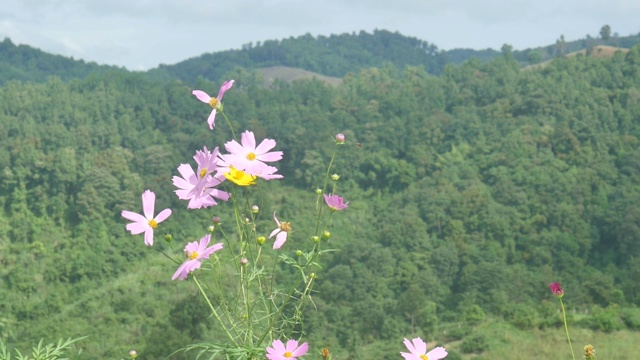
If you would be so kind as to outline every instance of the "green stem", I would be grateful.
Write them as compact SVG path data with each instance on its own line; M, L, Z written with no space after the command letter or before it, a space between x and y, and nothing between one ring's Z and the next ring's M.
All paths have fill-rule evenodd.
M561 297L560 300L560 301L563 314L563 318L565 330L570 348L572 356L572 359L575 360L575 357L571 342L568 330L568 326L567 324L565 308Z
M195 275L192 276L201 293L205 299L209 307L216 318L229 338L233 343L236 346L238 346L233 336L231 335L219 316L213 305L211 303L208 297L204 291L204 290Z
M230 121L229 120L224 112L219 110L218 112L224 117L230 129L232 134L232 138L235 139L236 139L236 136L233 128Z

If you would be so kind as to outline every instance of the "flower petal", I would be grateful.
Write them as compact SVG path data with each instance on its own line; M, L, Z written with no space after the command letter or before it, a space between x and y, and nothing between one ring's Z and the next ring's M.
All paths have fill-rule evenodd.
M153 244L153 234L154 236L153 230L154 229L150 228L145 231L144 238L145 245L150 246L154 245Z
M248 152L255 152L256 148L255 143L255 137L253 132L246 130L241 136L241 143L244 149Z
M281 151L276 151L274 152L270 152L259 155L257 156L258 160L266 162L273 162L281 160L283 156L283 152Z
M270 233L269 238L271 238L278 233L282 231L280 228L277 228L275 229Z
M172 213L171 209L168 208L163 210L155 217L155 221L158 223L160 223L167 219Z
M303 344L299 346L296 350L292 352L292 355L293 357L297 357L305 355L308 351L308 344L309 343L305 342Z
M213 130L215 126L216 109L213 109L209 116L207 121L211 130Z
M140 214L125 210L122 210L121 214L125 219L136 222L141 223L147 223L148 221L145 217Z
M279 340L275 340L272 344L272 345L274 349L278 353L284 354L285 351L286 353L286 349L283 343Z
M419 356L425 354L426 354L427 346L427 345L422 339L418 337L419 338L414 338L412 341L415 347L416 354L415 355Z
M155 202L155 193L149 190L146 190L142 195L143 215L149 220L153 219Z
M135 222L137 223L131 223L126 225L126 230L130 231L132 235L136 235L144 232L151 228L150 227L145 221L145 223L141 223Z
M255 148L255 153L260 155L263 154L267 153L269 150L273 149L276 145L276 141L272 139L265 139L257 146L259 147Z
M410 352L415 355L417 352L412 342L409 340L405 338L403 342L409 351Z
M232 140L225 143L225 149L230 153L235 155L236 154L244 154L246 157L246 152L241 144L239 143L235 140Z
M429 360L439 360L445 358L448 354L444 347L438 347L433 349L426 354Z
M223 244L221 243L217 243L212 246L205 249L200 253L198 259L203 260L209 258L211 254L215 252L223 249Z
M293 339L289 340L288 340L285 347L287 352L294 352L298 346L298 341Z
M276 237L276 241L274 242L273 249L277 250L278 249L286 242L288 233L285 231L281 231Z
M196 98L202 102L207 103L208 103L211 101L211 97L206 93L200 90L195 90L191 92Z
M217 97L218 101L221 101L225 93L233 86L234 82L234 80L228 80L230 81L225 81L221 86Z

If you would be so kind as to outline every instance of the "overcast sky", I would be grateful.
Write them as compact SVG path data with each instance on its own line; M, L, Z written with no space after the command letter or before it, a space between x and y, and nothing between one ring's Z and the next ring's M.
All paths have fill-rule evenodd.
M640 0L371 0L225 0L2 0L0 11L0 39L8 37L15 43L32 45L45 51L104 64L124 66L132 70L142 70L155 67L159 64L171 64L205 53L240 48L245 43L299 36L308 33L317 36L384 29L419 38L446 50L455 48L498 49L506 42L517 49L553 44L562 34L568 42L589 35L596 37L602 25L609 24L613 31L623 36L640 33Z

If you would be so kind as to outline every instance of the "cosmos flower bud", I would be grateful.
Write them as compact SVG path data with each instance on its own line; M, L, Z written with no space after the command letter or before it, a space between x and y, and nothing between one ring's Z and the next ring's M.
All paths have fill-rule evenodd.
M343 144L345 140L345 135L341 133L335 135L335 139L337 144Z
M335 181L339 180L340 176L341 175L336 174L332 174L331 177L332 180Z
M331 233L329 231L325 230L324 230L322 234L322 237L327 240L331 237Z
M303 252L300 250L296 250L296 256L300 257L301 256L303 255Z
M266 238L263 236L259 236L256 241L257 241L258 245L264 245L265 241L266 243Z
M173 239L171 234L166 234L164 238L166 242L171 242Z
M217 216L214 216L212 219L213 223L216 224L216 225L221 223L221 219Z
M134 359L137 358L138 355L136 350L130 350L128 354L130 358L130 359Z
M208 227L208 231L211 233L213 233L215 230L215 226L212 225Z
M257 205L253 205L251 209L252 213L257 214L259 211L260 210L258 206Z
M314 243L318 243L320 242L320 238L317 236L312 236L312 238L311 238Z
M318 188L316 189L315 190L316 194L321 195L323 193L322 189Z
M316 279L316 274L313 272L309 274L309 278L312 279Z
M240 261L240 263L242 266L246 266L248 263L248 259L244 258L243 257Z

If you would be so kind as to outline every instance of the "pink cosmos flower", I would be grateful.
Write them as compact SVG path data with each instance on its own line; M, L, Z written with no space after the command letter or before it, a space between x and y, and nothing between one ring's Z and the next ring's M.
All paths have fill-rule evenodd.
M134 222L126 225L126 229L131 232L131 234L136 235L144 232L144 241L147 246L153 246L153 231L159 223L167 219L171 215L172 211L168 208L161 211L158 215L154 217L155 197L155 193L147 189L142 195L142 203L144 216L127 210L122 210L121 215L128 220L133 221Z
M268 238L272 238L275 234L276 238L272 249L278 249L286 242L288 234L291 230L291 222L281 222L277 219L275 210L274 212L274 219L278 227L271 232Z
M295 360L299 357L304 356L308 351L308 343L304 342L302 345L298 346L298 341L294 340L288 340L286 346L280 340L276 340L272 343L272 347L266 347L267 354L266 355L267 359L272 360Z
M554 295L558 297L562 297L564 295L564 291L560 284L561 283L556 282L554 283L549 284L549 287L551 291Z
M324 194L324 198L326 203L331 210L332 211L338 211L346 209L348 206L349 202L344 203L344 199L341 197L337 195L333 194L328 195Z
M282 178L282 175L276 174L277 168L269 166L264 162L273 162L281 160L283 155L283 151L278 151L268 152L276 146L276 141L271 139L264 139L257 147L254 133L250 131L245 131L241 136L241 144L234 140L225 143L225 149L231 153L221 156L222 162L219 166L224 167L232 166L237 169L244 171L250 175L257 176L267 179Z
M407 360L422 360L426 359L433 360L439 360L445 358L448 354L444 347L438 347L433 349L427 353L427 345L422 339L418 337L410 341L405 338L404 343L410 353L406 353L402 352L400 354Z
M210 174L202 168L197 175L189 164L182 164L177 168L182 177L173 176L172 181L175 186L180 189L175 191L180 200L189 200L188 209L206 208L217 204L214 198L218 198L226 202L229 198L229 193L213 188L225 180L224 175L219 173L214 176Z
M215 118L217 110L222 110L222 104L221 102L225 92L229 90L234 84L234 79L229 81L225 81L221 86L217 97L211 97L206 93L200 90L195 90L191 92L196 98L202 102L209 104L213 109L211 113L208 118L208 123L212 131L215 125Z
M210 241L211 234L207 234L197 242L188 243L183 250L188 258L183 264L182 263L172 277L172 281L178 279L183 280L192 272L200 267L202 261L208 258L213 253L223 248L223 243L217 243L210 247L207 247Z

